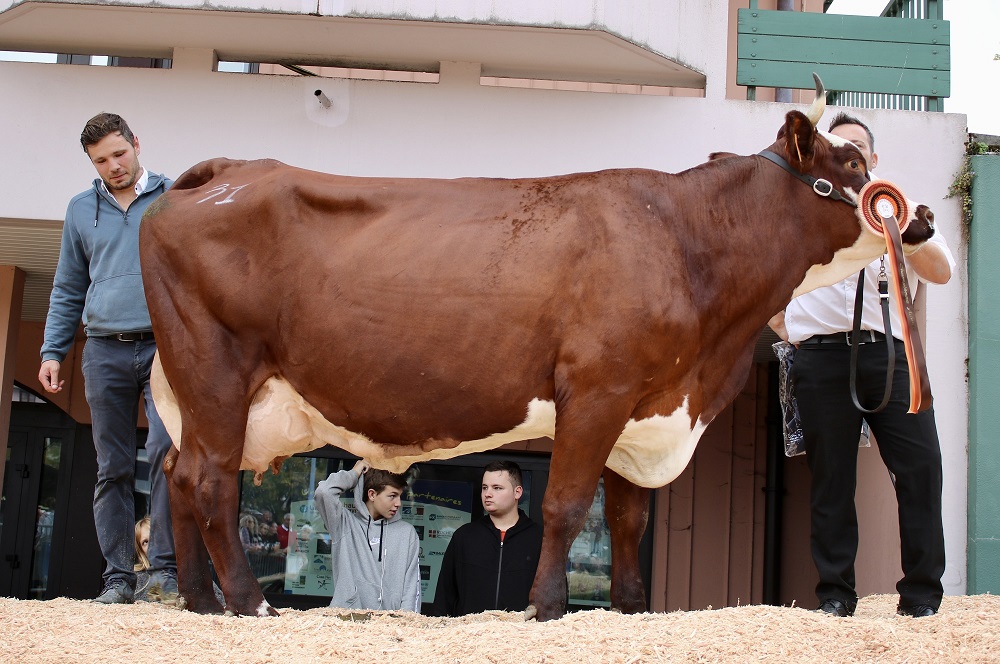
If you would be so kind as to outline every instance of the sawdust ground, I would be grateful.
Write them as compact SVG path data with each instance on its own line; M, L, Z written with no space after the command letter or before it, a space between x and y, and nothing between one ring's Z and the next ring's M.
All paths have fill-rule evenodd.
M436 618L407 613L352 614L334 609L284 610L279 618L239 618L199 615L155 604L107 606L76 600L26 601L0 598L0 662L190 662L195 663L268 662L490 662L586 663L801 661L870 662L983 662L1000 660L1000 598L990 595L945 597L939 615L918 619L895 616L896 595L878 595L862 599L854 618L840 619L792 607L750 606L712 610L626 616L602 610L579 612L549 623L525 622L521 614L492 612L459 618Z

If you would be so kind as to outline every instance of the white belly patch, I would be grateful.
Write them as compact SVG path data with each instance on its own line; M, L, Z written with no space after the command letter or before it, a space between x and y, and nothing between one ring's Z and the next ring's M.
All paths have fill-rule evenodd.
M649 488L658 488L672 482L687 466L701 436L707 427L699 418L692 429L687 397L684 401L670 416L655 415L641 420L630 419L609 456L606 466L637 485Z
M511 430L470 441L426 441L409 445L382 445L365 436L330 423L283 378L272 377L255 393L248 415L241 469L254 471L259 476L268 469L274 459L333 445L365 459L375 467L401 473L413 463L433 459L444 459L495 449L509 443L545 437L555 438L555 406L553 401L534 399L528 404L525 421ZM638 485L651 488L663 486L677 477L686 466L706 426L698 420L692 430L686 400L672 415L629 421L611 453L606 466ZM181 424L179 407L163 373L157 356L154 361L151 383L156 408L175 446L180 450Z

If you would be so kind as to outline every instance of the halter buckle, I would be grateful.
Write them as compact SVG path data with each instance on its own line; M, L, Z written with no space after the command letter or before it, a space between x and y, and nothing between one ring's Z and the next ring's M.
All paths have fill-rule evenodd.
M817 179L813 184L812 188L815 193L821 196L826 197L830 196L834 189L833 184L824 179Z

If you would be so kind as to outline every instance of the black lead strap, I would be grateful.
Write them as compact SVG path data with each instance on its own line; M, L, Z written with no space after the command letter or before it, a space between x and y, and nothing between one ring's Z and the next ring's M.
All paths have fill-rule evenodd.
M888 284L883 258L882 268L879 275L879 292L888 354L885 390L881 403L872 410L864 408L860 403L857 392L857 385L856 378L859 353L865 279L865 268L859 273L854 312L853 329L850 340L850 391L852 400L856 408L861 412L867 414L880 412L885 408L890 399L895 366L894 339L891 332L891 324L889 310Z

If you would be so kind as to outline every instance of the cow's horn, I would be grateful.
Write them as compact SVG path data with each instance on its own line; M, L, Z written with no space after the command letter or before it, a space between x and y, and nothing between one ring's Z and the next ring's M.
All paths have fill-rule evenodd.
M814 72L812 73L816 87L816 96L810 108L806 114L814 126L817 126L825 110L826 102L826 92L823 84L818 74Z

